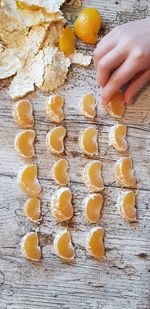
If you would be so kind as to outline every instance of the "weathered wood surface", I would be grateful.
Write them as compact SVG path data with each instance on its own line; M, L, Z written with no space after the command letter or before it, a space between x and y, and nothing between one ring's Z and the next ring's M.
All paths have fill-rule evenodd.
M62 262L54 255L52 243L56 232L64 226L57 224L51 215L50 208L50 196L57 188L52 179L51 170L52 164L56 157L51 155L45 145L45 135L53 125L46 120L44 106L46 96L37 92L28 96L34 106L35 126L37 135L36 142L36 159L39 169L39 178L43 187L42 202L42 208L43 220L39 228L40 241L43 248L43 260L39 263L32 263L23 258L20 251L20 241L25 233L36 229L36 225L31 224L24 216L22 207L26 198L17 187L16 178L18 168L24 164L23 160L17 155L14 149L14 139L19 129L13 121L11 114L12 103L7 92L8 81L1 84L0 101L0 289L1 293L0 308L23 309L45 308L78 309L109 309L113 308L150 309L150 212L149 208L150 196L150 88L145 89L138 98L135 104L128 109L122 121L128 125L128 135L129 149L134 161L134 165L139 182L140 190L137 199L138 215L139 219L137 224L127 224L119 215L115 205L117 197L122 189L114 182L113 169L114 162L121 156L112 148L108 147L108 132L110 127L114 122L99 104L97 119L91 122L84 119L78 105L79 98L86 92L90 91L99 97L99 90L96 84L94 70L92 66L88 70L73 68L65 85L59 91L65 98L65 119L64 124L67 129L66 150L70 167L69 172L71 181L70 186L74 196L74 203L75 215L69 224L77 255L75 261L69 265ZM105 228L105 242L107 258L106 262L100 263L90 258L85 251L85 236L91 226L84 221L82 210L82 201L88 192L82 182L81 174L84 166L89 159L82 155L78 145L78 137L82 129L89 124L96 126L99 131L100 158L103 163L103 176L106 184L105 195L105 202L100 223ZM84 1L84 5L95 6L100 9L104 18L106 32L115 25L133 19L144 17L150 13L150 4L146 1L137 1L133 0L127 1L89 1ZM87 49L92 53L92 49L81 44L82 49ZM70 7L69 12L74 10Z

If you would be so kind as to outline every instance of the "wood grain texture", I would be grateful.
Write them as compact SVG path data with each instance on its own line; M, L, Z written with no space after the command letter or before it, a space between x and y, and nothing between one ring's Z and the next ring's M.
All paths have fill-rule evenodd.
M99 90L95 80L95 73L92 64L89 69L71 68L66 84L57 91L65 97L65 119L63 123L67 130L67 137L65 141L66 151L65 155L68 159L69 164L70 186L73 193L74 217L68 224L76 250L76 260L68 265L64 263L56 257L53 251L53 239L57 232L67 225L57 224L51 214L50 207L50 196L58 188L52 178L51 168L54 160L58 158L50 154L45 145L46 133L54 126L45 117L45 103L46 95L36 92L28 96L34 107L36 138L36 156L35 161L38 165L40 182L43 188L42 196L42 215L43 219L40 226L31 223L24 217L23 207L26 197L17 187L16 177L19 167L26 163L16 153L14 149L14 139L19 130L13 120L11 113L12 103L7 92L10 81L1 82L0 101L0 294L0 309L43 309L47 308L58 309L118 309L122 308L129 309L150 309L150 212L149 208L150 198L150 88L148 87L142 91L135 104L129 107L122 122L128 125L128 136L129 150L134 161L134 166L139 183L139 193L137 197L138 223L134 224L127 224L120 216L116 208L116 200L121 189L114 180L113 167L116 160L121 156L112 147L108 147L108 132L114 121L98 103L97 118L93 121L84 119L78 104L80 97L87 92L92 92L99 101ZM87 195L87 191L82 182L82 171L89 158L82 155L81 151L78 145L78 140L81 130L89 125L97 126L100 155L96 157L103 162L103 175L106 187L104 192L105 202L100 223L105 228L105 241L107 260L101 264L89 257L85 250L85 241L87 233L91 225L85 222L82 209L83 200ZM102 13L104 22L103 33L107 32L115 26L121 23L150 15L150 5L147 1L103 0L99 1L85 0L83 6L96 6ZM42 248L43 258L40 263L33 263L26 260L22 257L20 249L20 242L25 233L36 229L38 226L40 241ZM93 49L78 42L78 48L92 53ZM76 15L77 9L64 7L64 11Z

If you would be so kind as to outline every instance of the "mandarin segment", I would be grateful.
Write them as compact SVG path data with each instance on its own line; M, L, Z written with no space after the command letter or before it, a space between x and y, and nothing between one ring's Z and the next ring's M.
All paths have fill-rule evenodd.
M38 238L37 233L33 232L29 232L31 233L26 234L23 238L21 242L21 250L24 257L30 260L37 261L39 261L41 258L41 250L39 244L38 246L39 242Z
M90 44L96 44L98 40L98 33L100 29L102 22L102 18L99 12L96 8L86 8L80 12L77 18L74 23L74 32L75 34L82 42Z
M83 130L80 136L79 141L80 146L83 153L91 156L96 155L98 155L98 145L97 138L98 134L97 129L96 129L92 127L88 127L87 129Z
M66 130L63 126L59 126L54 128L50 131L49 131L46 137L46 143L51 152L51 153L56 154L62 154L64 151L64 139L66 135Z
M16 150L22 157L27 158L31 158L35 156L34 144L35 136L35 131L30 129L31 130L25 130L21 132L18 133L15 139L15 148Z
M27 165L26 165L18 171L18 177L17 175L18 184L22 190L22 191L26 193L30 196L34 196L38 195L41 191L41 186L37 178L37 168L36 164L29 164Z
M67 261L72 261L74 259L75 255L75 251L71 241L71 237L69 232L67 229L63 231L62 232L57 234L54 240L54 249L57 256Z
M25 99L24 99L17 102L13 105L12 111L12 115L16 123L22 128L29 128L33 127L34 123L33 113L32 106L29 100Z
M122 151L126 151L128 147L128 146L127 142L125 138L126 138L127 129L126 125L118 124L114 125L110 130L109 135L109 145L113 145L116 150L122 152Z
M91 94L88 94L84 95L80 101L81 106L82 110L83 113L85 117L92 119L96 116L95 101L94 96Z
M31 198L29 198L24 205L24 212L27 218L33 222L35 222L39 221L41 213L41 209L40 204L41 204L40 199L39 199L35 197Z
M86 248L89 254L95 258L100 259L105 257L105 250L103 241L104 233L104 229L101 227L94 227L88 234L86 244Z
M101 211L103 204L103 196L101 194L97 193L98 194L92 194L85 199L84 202L84 214L86 219L91 223L95 223L99 221L101 213Z
M120 195L118 198L117 203L118 208L120 213L127 221L132 222L136 222L137 220L137 211L135 206L136 200L136 195L133 191L129 191L121 194Z
M46 103L46 112L47 118L51 121L55 123L59 123L63 121L64 117L63 108L64 104L64 100L62 96L58 95L51 95L48 99Z
M73 214L72 198L72 194L70 189L68 188L61 188L54 193L52 197L52 212L55 218L58 222L61 222L66 221L72 218Z
M115 175L116 181L118 181L122 186L127 187L131 187L135 185L137 181L135 176L134 173L132 159L129 157L122 157L116 162L115 169Z
M123 115L125 111L125 101L123 93L120 91L113 95L113 96L110 102L106 105L105 105L108 112L112 117L121 118Z
M97 161L93 160L95 161L90 161L85 167L83 171L83 181L86 186L90 192L99 192L103 190L104 189L104 185L103 180L101 174L102 165L101 162Z
M56 163L55 162L52 168L53 176L54 179L57 184L61 186L66 186L68 184L69 180L68 174L67 172L68 168L68 164L67 160L63 159L58 160Z
M62 32L59 39L59 47L60 51L65 52L63 53L67 56L69 56L75 52L75 36L70 26L67 25L62 31Z

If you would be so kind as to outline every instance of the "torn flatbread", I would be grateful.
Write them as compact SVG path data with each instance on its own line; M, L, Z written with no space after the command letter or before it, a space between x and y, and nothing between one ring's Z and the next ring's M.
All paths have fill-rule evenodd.
M0 79L3 79L8 78L16 74L17 70L21 67L21 62L19 58L15 55L14 55L12 50L5 48L0 42Z
M7 15L13 17L18 21L19 21L22 28L29 27L36 25L43 25L41 24L46 23L50 24L52 22L57 21L63 19L61 12L59 12L48 14L44 11L41 9L33 11L28 9L22 9L18 7L15 0L3 0L4 5L3 5L2 9L6 14Z
M82 66L87 67L91 64L92 58L92 56L88 55L84 55L83 53L75 51L75 53L74 54L70 56L71 63L74 64Z

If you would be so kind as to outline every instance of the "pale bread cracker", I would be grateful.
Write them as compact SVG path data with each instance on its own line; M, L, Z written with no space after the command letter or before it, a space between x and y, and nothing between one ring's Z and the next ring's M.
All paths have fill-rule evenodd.
M91 64L92 58L93 57L89 55L85 55L80 52L75 51L75 53L74 54L70 56L71 63L74 64L87 67Z
M21 67L21 62L19 58L15 55L14 55L12 50L10 49L5 48L1 43L0 46L0 79L4 79L12 76L16 74L17 70Z
M57 21L63 18L61 12L54 13L48 14L41 9L40 9L37 11L33 11L26 9L22 9L18 8L18 7L15 0L3 0L4 4L2 8L2 9L6 14L7 15L13 17L21 23L19 24L23 27L21 28L30 27L36 25L40 25L44 23L48 23L49 24L54 21Z

